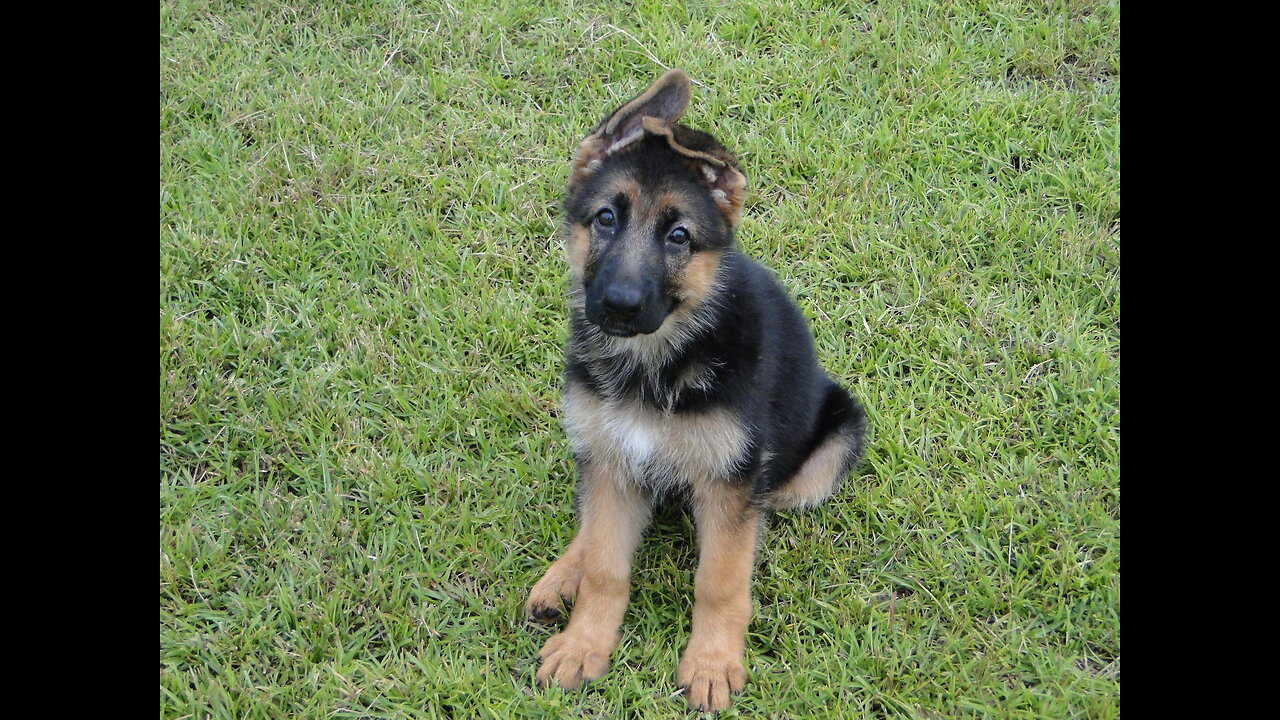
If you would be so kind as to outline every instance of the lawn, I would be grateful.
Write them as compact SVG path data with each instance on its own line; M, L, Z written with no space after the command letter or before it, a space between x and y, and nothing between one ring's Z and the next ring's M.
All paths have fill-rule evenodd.
M1120 3L1055 0L704 3L439 2L162 2L160 9L160 718L346 718L689 717L673 674L688 634L695 555L689 518L677 507L663 511L637 556L630 608L610 673L579 692L535 688L536 651L553 630L524 620L525 593L574 535L572 459L556 414L568 283L558 206L571 150L594 123L670 67L683 67L697 84L684 123L713 132L738 155L750 182L739 245L775 270L811 320L821 362L867 405L872 427L867 460L834 500L814 512L775 516L759 553L746 658L752 681L724 718L1118 718L1120 702Z

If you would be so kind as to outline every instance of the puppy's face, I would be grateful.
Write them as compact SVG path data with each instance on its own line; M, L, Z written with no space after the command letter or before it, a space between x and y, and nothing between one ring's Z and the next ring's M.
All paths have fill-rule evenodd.
M607 164L572 197L569 209L571 259L575 268L575 281L583 284L586 318L609 335L624 336L654 333L681 303L696 304L710 287L721 252L732 242L732 230L710 196L705 179L698 177L685 159L670 150L664 142L645 139L631 152L644 158L623 156Z
M657 332L671 314L699 303L711 289L721 254L731 245L745 189L745 179L733 163L733 157L709 135L674 124L688 102L688 81L684 74L674 70L609 117L583 141L575 155L566 204L570 261L574 284L580 284L586 319L608 335L626 337Z

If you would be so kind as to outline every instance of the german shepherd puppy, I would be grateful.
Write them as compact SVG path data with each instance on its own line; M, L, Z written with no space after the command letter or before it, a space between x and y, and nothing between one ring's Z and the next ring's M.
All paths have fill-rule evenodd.
M710 135L676 123L688 105L690 86L685 72L672 70L600 123L579 145L572 160L564 209L570 272L571 331L564 382L564 421L578 465L579 534L534 587L526 605L529 615L544 622L559 617L561 600L576 600L567 628L544 643L537 681L570 689L605 674L628 602L630 564L656 500L676 492L688 500L697 529L699 552L691 637L675 675L691 708L721 711L745 685L744 642L751 611L750 584L758 535L767 510L813 507L831 495L841 478L861 460L866 421L863 408L819 368L805 319L772 274L742 254L734 243L747 183L732 154Z

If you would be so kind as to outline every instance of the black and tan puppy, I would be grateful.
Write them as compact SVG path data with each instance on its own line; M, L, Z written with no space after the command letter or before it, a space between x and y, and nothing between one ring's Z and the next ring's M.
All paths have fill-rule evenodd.
M677 124L689 101L689 79L674 69L607 118L581 142L572 161L564 212L571 273L571 330L564 389L564 421L578 463L580 531L533 589L526 608L535 619L558 618L562 599L575 601L569 624L543 646L536 680L571 688L602 675L617 644L629 593L630 564L656 500L671 496L687 498L696 524L699 550L691 637L676 674L692 708L722 710L745 684L744 638L751 612L750 583L762 515L772 509L799 508L823 502L860 458L866 424L863 409L818 366L806 321L774 277L735 248L734 233L743 207L746 181L732 154L706 133Z

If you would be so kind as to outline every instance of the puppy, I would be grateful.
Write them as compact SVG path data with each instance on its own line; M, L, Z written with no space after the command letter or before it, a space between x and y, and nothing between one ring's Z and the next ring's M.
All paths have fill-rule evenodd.
M559 617L562 600L574 602L568 627L545 642L536 679L570 689L605 674L628 600L630 564L655 502L668 496L686 499L697 527L699 562L695 580L691 638L675 674L691 708L721 711L745 685L744 642L751 611L750 582L763 515L773 509L808 508L824 501L861 458L867 421L862 407L819 367L806 320L772 274L742 254L734 242L747 182L733 155L709 134L678 124L690 97L689 79L674 69L602 121L578 146L569 169L564 226L569 256L571 326L563 388L564 422L578 466L577 504L581 526L574 540L534 587L526 605L530 616L545 622Z

